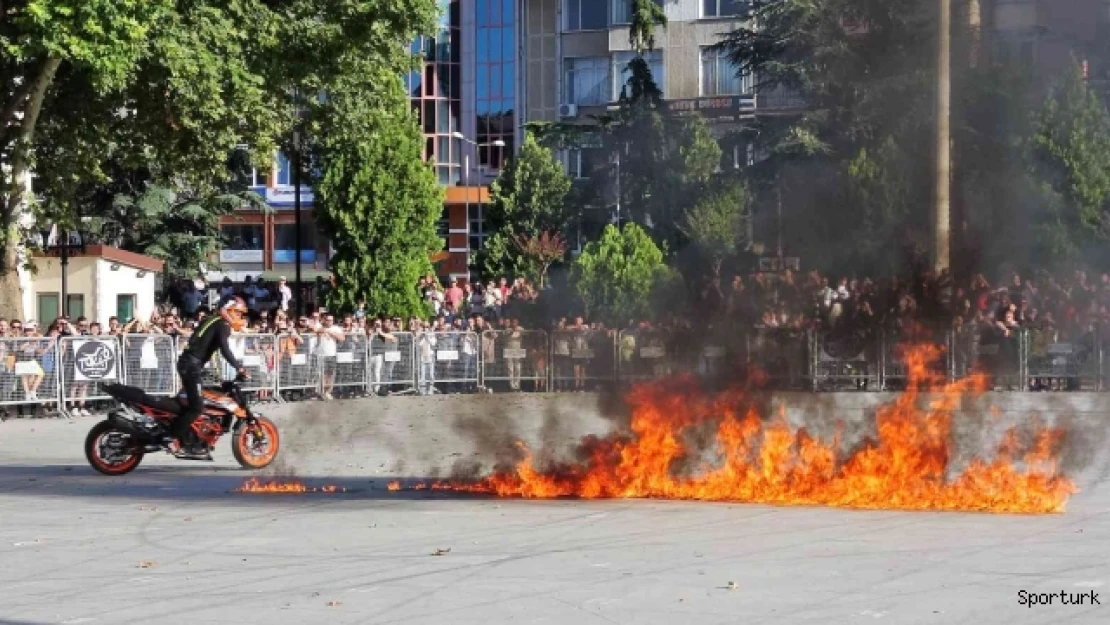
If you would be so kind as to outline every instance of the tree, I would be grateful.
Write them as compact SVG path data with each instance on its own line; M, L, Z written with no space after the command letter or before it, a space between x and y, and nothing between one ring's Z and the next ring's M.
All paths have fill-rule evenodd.
M571 281L590 319L601 319L612 325L622 325L630 319L650 317L652 312L652 294L670 278L671 273L664 262L663 253L646 232L636 224L628 223L621 229L611 225L606 228L599 239L587 245L572 267Z
M746 189L742 184L734 182L708 193L692 208L687 211L681 229L707 261L715 284L720 285L723 263L737 253L743 240L743 226L748 216L748 197Z
M544 288L548 271L552 264L563 261L569 248L562 236L558 232L546 231L537 236L522 234L515 235L513 239L521 259L529 266L528 277L537 283L540 289Z
M219 195L221 183L228 179L227 157L240 144L247 144L255 162L268 163L277 145L287 145L298 107L305 109L306 127L315 129L321 116L329 113L325 99L290 97L297 93L328 93L342 83L360 84L369 98L373 91L361 60L401 73L410 68L406 44L417 34L435 29L436 3L432 0L381 0L361 3L330 0L199 0L185 3L162 0L20 0L0 4L0 86L0 169L3 173L0 209L5 234L3 265L0 269L0 315L19 316L14 217L24 204L39 204L60 219L73 221L78 190L89 184L111 184L110 162L122 163L125 170L146 169L150 184L199 197ZM36 174L35 203L28 203L21 183L31 170Z
M90 218L86 224L94 240L126 250L140 252L165 261L164 274L168 277L192 277L218 253L224 243L219 232L219 217L234 213L245 206L267 211L266 204L254 193L206 195L199 197L153 184L136 196L121 193L111 198L109 206Z
M654 50L655 45L655 37L654 32L657 25L666 27L667 20L663 6L658 0L632 0L629 36L629 41L632 48L641 58L644 51Z
M1110 197L1110 116L1099 96L1088 87L1076 65L1054 88L1049 98L1034 117L1034 132L1030 145L1032 170L1066 200L1069 210L1065 219L1076 236L1089 241L1093 237L1105 238L1110 232L1106 217L1107 201Z
M513 243L514 236L521 235L533 237L551 231L558 233L566 228L569 218L565 200L571 188L571 181L551 150L541 145L529 133L516 157L511 160L491 187L491 202L486 208L486 226L492 233L479 253L476 263L486 277L523 273L528 268L517 255Z

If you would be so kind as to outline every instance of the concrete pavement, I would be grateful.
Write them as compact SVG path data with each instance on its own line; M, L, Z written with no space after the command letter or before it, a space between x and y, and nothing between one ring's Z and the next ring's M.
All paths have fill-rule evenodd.
M376 402L313 403L270 410L286 434L282 462L272 473L295 475L309 486L337 485L348 490L338 494L250 495L232 492L248 475L236 469L225 440L213 465L149 457L133 475L114 479L95 474L84 462L81 442L94 421L7 421L0 428L0 624L93 623L452 623L929 623L1110 623L1110 539L1110 493L1103 481L1106 465L1087 461L1078 493L1064 515L1032 517L968 514L883 512L654 501L519 501L425 492L387 492L390 479L420 479L468 469L483 470L504 456L514 437L566 448L585 433L606 431L620 412L603 399L584 397L400 398ZM1097 593L1102 605L1021 606L1022 596L1058 592Z

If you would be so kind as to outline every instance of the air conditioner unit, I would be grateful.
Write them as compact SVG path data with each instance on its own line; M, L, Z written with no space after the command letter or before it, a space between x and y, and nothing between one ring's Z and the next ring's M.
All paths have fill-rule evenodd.
M559 118L578 118L578 104L563 104L559 106Z

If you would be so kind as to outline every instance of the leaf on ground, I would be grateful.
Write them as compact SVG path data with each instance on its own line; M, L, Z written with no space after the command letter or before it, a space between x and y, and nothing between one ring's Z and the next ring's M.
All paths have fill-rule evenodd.
M451 552L451 548L440 548L436 550L430 554L433 556L441 556L447 554Z
M155 561L151 560L144 560L139 562L138 568L145 569L151 568L156 565Z

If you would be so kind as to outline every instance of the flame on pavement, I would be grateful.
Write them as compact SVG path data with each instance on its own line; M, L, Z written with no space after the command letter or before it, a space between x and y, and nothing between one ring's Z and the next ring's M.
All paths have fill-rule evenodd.
M523 461L475 482L438 482L420 487L526 498L650 498L748 502L778 505L813 505L871 509L975 511L1001 513L1062 513L1071 494L1078 491L1073 482L1057 472L1057 456L1064 433L1062 429L1037 426L1032 436L1023 438L1016 429L1009 429L991 458L975 457L957 474L953 469L952 415L962 398L982 393L987 383L980 375L949 384L928 367L941 353L935 346L907 347L908 389L876 412L876 435L848 451L842 451L839 433L830 441L817 440L804 429L792 429L783 415L766 422L754 408L738 411L747 397L739 391L711 394L700 392L691 380L641 385L630 392L628 399L632 415L630 432L582 439L575 463L539 468L531 451L522 443ZM702 459L701 446L688 443L693 428L710 428L714 460ZM388 489L401 490L396 481Z
M239 487L234 492L242 493L265 494L323 493L327 494L345 492L346 488L330 485L319 487L309 487L299 481L272 481L262 482L256 478L249 478Z

